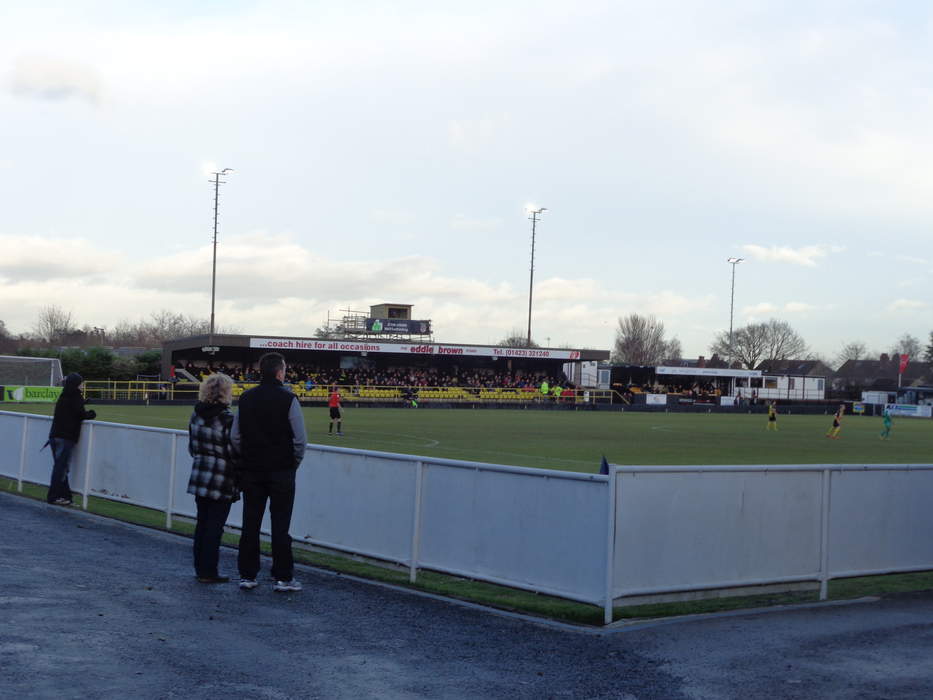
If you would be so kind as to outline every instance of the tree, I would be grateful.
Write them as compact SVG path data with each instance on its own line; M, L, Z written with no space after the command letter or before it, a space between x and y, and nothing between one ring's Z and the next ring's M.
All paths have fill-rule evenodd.
M678 360L682 359L682 347L680 341L675 337L670 340L667 345L667 351L663 360Z
M529 344L527 336L521 329L515 328L510 331L508 335L496 344L503 347L522 348L530 347L533 348L540 347L539 344L532 339Z
M72 313L54 305L44 306L40 311L34 326L35 333L42 341L52 344L60 343L64 337L75 331Z
M909 355L912 360L919 357L923 350L920 341L909 333L905 333L898 340L891 350L891 355L895 355L904 354Z
M800 358L808 353L807 345L803 339L787 322L772 318L766 322L749 324L734 330L731 342L727 330L719 333L710 348L711 352L737 360L749 369L754 369L760 362Z
M868 352L867 345L860 341L851 341L844 345L837 354L835 359L837 367L841 367L846 362L850 360L859 360L868 356Z
M664 338L664 323L651 316L646 317L633 313L624 318L619 317L613 353L613 361L617 363L644 365L659 365L666 359L681 355L680 341L674 338L669 341Z
M930 342L925 351L924 357L925 361L933 363L933 331L931 331L930 336Z

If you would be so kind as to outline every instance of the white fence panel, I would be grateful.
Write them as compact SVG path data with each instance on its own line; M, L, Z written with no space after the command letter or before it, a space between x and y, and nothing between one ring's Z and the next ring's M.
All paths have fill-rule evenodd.
M424 472L420 562L423 566L502 582L590 602L601 602L605 595L608 503L605 477L572 476L556 472L544 473L540 470L501 471L493 468L462 468L426 462Z
M0 459L0 475L16 479L19 478L20 465L23 454L22 442L25 417L6 414L0 414L0 445L3 451L3 459ZM45 433L48 433L48 424L46 424ZM34 424L30 429L35 430Z
M614 583L615 596L643 593L730 586L799 577L816 578L820 569L821 499L820 472L742 471L665 472L651 473L651 467L626 468L617 477L617 514Z
M90 487L90 494L159 509L165 509L168 501L169 470L172 456L172 436L170 431L132 429L116 424L94 423ZM82 434L82 444L88 436Z
M28 421L28 431L25 452L25 462L23 480L48 485L51 475L53 460L50 446L42 449L48 439L48 435L51 425L51 418L43 417L30 417ZM72 466L72 470L69 480L73 489L80 488L80 483L75 480L74 476L76 467L80 469L79 463L83 458L81 444L76 446ZM22 427L22 420L19 416L16 422ZM14 444L18 447L21 441L17 440ZM17 448L16 455L20 455Z
M914 568L933 569L933 470L870 470L865 471L841 471L833 473L830 509L829 570L834 576Z
M297 539L393 561L428 568L602 605L609 590L614 597L795 581L893 571L933 569L933 465L876 465L864 468L840 465L615 468L610 477L422 458L311 445L299 473L291 532ZM191 465L187 432L90 422L84 428L73 458L70 480L74 491L84 491L86 473L91 494L194 517L194 497L186 492ZM50 450L39 451L47 438L51 418L0 411L0 475L47 485L53 463ZM242 506L237 502L227 523L241 524ZM616 491L610 494L607 483L615 480Z
M378 556L397 562L410 562L414 509L416 462L408 458L391 457L354 450L325 449L310 444L296 479L296 499L292 522L292 535L296 538L351 551Z

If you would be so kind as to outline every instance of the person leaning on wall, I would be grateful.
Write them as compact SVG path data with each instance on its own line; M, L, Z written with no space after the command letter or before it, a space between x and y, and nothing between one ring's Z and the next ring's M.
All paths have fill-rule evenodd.
M53 457L53 467L46 501L51 504L69 506L73 504L71 488L68 480L71 456L75 446L79 439L83 421L96 419L96 412L92 410L85 410L86 401L82 393L83 379L80 374L70 373L63 381L63 390L56 403L48 441Z
M231 439L231 431L234 417L231 411L233 381L225 374L216 373L207 377L199 387L199 399L189 420L189 452L193 458L192 469L187 491L195 496L197 515L193 549L195 571L198 582L208 584L228 582L230 578L220 576L218 570L219 550L224 528L232 503L240 498L235 476L236 454Z

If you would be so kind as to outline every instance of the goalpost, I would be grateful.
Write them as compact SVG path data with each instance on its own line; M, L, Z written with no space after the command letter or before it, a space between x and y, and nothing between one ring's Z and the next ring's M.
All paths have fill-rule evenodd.
M61 363L58 358L12 356L0 356L0 385L47 386L59 386L63 378Z

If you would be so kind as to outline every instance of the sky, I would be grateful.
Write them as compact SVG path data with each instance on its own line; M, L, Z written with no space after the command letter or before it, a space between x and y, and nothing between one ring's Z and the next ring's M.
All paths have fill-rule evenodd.
M689 356L707 355L715 334L729 328L733 256L745 259L735 269L734 326L775 318L789 322L816 352L830 359L850 340L886 352L906 332L926 341L933 326L933 129L933 6L923 2L841 1L576 1L372 2L71 0L62 2L4 0L0 5L0 318L12 332L29 332L43 306L60 306L80 325L112 327L166 309L206 319L210 314L213 169L233 168L220 190L217 277L217 324L253 335L310 335L329 316L383 302L414 304L414 318L432 319L437 342L492 344L527 325L531 231L526 206L546 207L536 228L532 335L539 344L610 349L619 317L634 313L656 316Z

